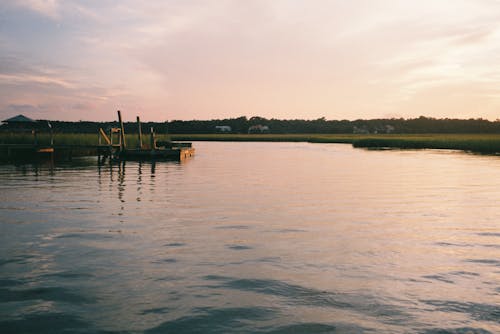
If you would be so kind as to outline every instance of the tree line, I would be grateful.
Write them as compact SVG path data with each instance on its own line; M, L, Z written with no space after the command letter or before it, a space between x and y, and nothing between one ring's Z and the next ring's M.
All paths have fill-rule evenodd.
M269 133L282 134L289 134L322 133L326 134L361 133L394 133L398 134L427 133L500 133L500 120L492 121L479 118L475 119L440 119L423 116L411 119L395 118L388 119L352 120L327 120L323 118L312 120L306 120L296 119L292 120L268 119L261 117L254 117L248 118L244 116L236 118L205 120L175 120L167 122L142 122L142 133L148 133L151 126L158 133L183 134L208 134L217 132L216 126L227 126L231 128L230 133L247 133L250 127L257 125L268 126ZM97 133L100 127L106 130L112 127L119 127L118 122L96 122L84 121L72 122L51 120L50 125L55 133ZM137 133L137 124L133 122L124 122L125 133ZM40 130L47 126L47 120L39 120L37 126ZM7 130L15 125L3 124L0 129Z

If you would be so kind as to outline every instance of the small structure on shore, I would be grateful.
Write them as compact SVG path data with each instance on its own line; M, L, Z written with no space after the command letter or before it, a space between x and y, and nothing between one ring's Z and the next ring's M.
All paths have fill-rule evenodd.
M232 130L231 126L223 125L219 125L215 126L215 131L218 133L230 133Z
M29 127L31 128L37 121L34 120L21 114L19 115L18 115L2 121L2 123L5 123L5 127L6 126L10 128L24 128Z
M30 133L32 137L32 144L27 143L16 146L17 145L9 145L5 147L7 157L10 158L16 154L24 157L29 156L36 156L34 157L47 156L52 157L54 151L53 147L54 143L52 127L50 123L51 122L37 121L21 114L2 121L3 124L1 128L4 131L14 133ZM48 145L39 145L38 134L40 132L50 133L50 138L49 136L50 144Z
M258 125L254 125L250 127L249 126L248 132L249 134L253 134L257 133L258 134L265 133L269 133L270 130L268 126L267 125L263 125L259 124Z

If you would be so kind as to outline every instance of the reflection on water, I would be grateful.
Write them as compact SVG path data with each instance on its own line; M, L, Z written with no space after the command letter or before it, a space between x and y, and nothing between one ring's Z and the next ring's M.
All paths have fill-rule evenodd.
M197 143L197 157L185 162L98 164L95 158L78 159L67 165L0 165L0 333L85 332L208 333L232 332L241 333L495 333L500 331L500 211L497 206L500 195L500 158L445 151L364 151L342 145L290 143Z

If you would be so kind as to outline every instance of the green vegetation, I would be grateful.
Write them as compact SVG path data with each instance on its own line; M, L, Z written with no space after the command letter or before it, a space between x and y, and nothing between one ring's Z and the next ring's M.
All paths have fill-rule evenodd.
M388 119L328 120L323 117L315 120L305 120L297 119L291 120L269 119L261 117L254 117L248 118L244 116L238 118L203 120L176 120L161 122L142 122L143 133L147 133L152 126L158 134L212 134L217 133L217 126L225 126L230 128L229 133L234 134L247 134L252 126L267 126L265 133L276 134L328 134L344 134L348 133L367 134L408 134L431 133L445 133L449 134L464 133L472 134L477 133L500 133L500 120L491 121L483 119L438 119L421 116L413 119L394 118ZM51 127L55 133L81 133L96 134L100 127L107 131L111 127L119 127L118 122L94 122L86 121L74 122L50 120ZM137 122L124 122L125 133L134 133L137 129ZM40 119L37 123L29 125L48 132L48 122ZM9 131L9 129L19 127L21 124L0 124L0 131Z
M500 153L500 135L496 134L457 134L453 135L443 134L435 134L433 135L396 135L390 136L386 135L378 137L376 136L365 138L361 138L353 141L353 147L372 148L382 148L386 147L390 148L411 149L447 149L460 150L472 152L489 154Z
M57 133L53 135L54 145L59 146L94 146L99 144L98 136L97 134L79 133ZM0 144L34 144L34 136L30 133L16 133L0 132ZM36 138L39 145L43 146L50 145L50 135L47 133L39 133ZM138 141L137 134L126 134L126 142L129 147L135 147ZM167 140L170 136L162 134L156 136L157 140ZM143 143L149 144L149 136L145 135L143 138ZM118 143L116 136L113 143ZM104 141L102 141L103 145Z
M358 148L388 148L411 149L450 149L491 154L500 153L500 134L407 134L403 135L399 134L183 134L167 135L161 134L157 136L157 140L200 141L250 141L273 142L300 142L323 143L349 143ZM98 134L64 134L54 134L54 144L59 146L74 145L98 145ZM33 135L26 133L22 134L0 133L0 144L33 144ZM37 138L40 145L49 145L51 137L47 134L39 134ZM127 134L126 139L128 147L135 147L137 143L137 136L133 134ZM149 136L144 136L144 143L149 144Z
M299 135L295 134L287 135L270 134L256 135L243 135L221 134L199 135L172 135L172 140L185 140L194 141L198 140L209 141L278 141L301 142L324 143L351 143L354 147L361 148L388 148L411 149L446 149L461 150L480 153L500 153L500 134L407 134L403 135L399 134L381 134L377 135L363 134L319 134Z
M342 134L334 135L304 134L173 134L170 136L172 140L185 141L241 141L280 142L320 142L323 137L329 139L324 142L340 143L352 143L352 139L358 137L358 135L340 135Z

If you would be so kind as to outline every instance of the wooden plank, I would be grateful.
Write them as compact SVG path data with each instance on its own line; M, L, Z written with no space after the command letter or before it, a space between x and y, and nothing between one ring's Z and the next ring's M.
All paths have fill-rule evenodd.
M111 141L109 137L106 134L102 128L99 128L99 132L102 138L104 138L104 139L108 145L111 145Z
M54 152L54 148L39 148L38 150L37 148L37 153L52 153Z

